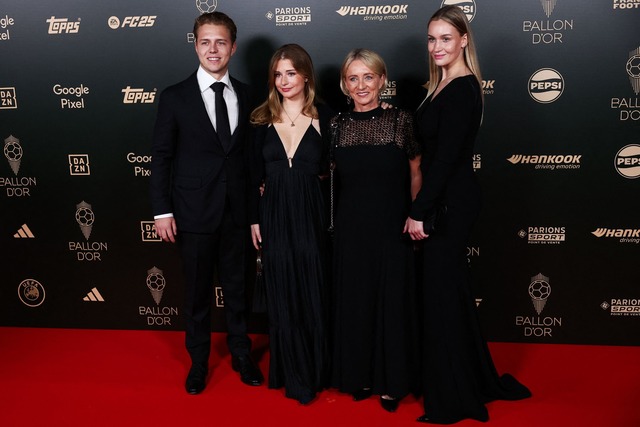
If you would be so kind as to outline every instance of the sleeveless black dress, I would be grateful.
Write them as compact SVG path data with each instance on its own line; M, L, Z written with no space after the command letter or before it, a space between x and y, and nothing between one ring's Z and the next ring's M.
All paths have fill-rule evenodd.
M292 159L288 159L282 142L274 126L263 127L264 136L258 149L264 166L264 193L259 202L259 215L262 239L264 280L266 289L270 348L269 388L284 388L286 396L306 403L313 399L318 391L324 387L327 361L325 299L326 291L324 249L326 236L325 211L319 176L321 162L327 153L322 137L310 123Z

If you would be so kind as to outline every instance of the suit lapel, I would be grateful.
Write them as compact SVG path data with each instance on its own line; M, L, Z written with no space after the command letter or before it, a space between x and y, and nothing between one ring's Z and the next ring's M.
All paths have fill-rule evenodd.
M214 145L221 151L224 152L223 148L207 112L197 80L196 73L194 73L189 79L185 95L187 106L194 106L189 108L193 113L195 122L201 127L207 140L212 140Z
M248 117L248 104L246 100L246 92L242 84L237 80L230 76L230 79L233 89L236 94L238 102L238 123L236 128L232 135L231 142L229 149L230 152L236 145L236 143L240 137L243 128L246 124L245 122L245 118Z

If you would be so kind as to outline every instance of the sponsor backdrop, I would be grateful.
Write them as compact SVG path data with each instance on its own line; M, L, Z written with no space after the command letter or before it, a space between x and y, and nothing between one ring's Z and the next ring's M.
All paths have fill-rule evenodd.
M44 2L1 1L0 8L0 135L4 150L0 162L1 244L0 325L50 327L181 330L183 283L177 250L156 238L147 195L152 129L160 90L192 74L197 65L191 32L194 19L200 12L218 10L228 13L238 23L238 49L231 66L232 73L264 94L268 59L279 45L295 41L305 47L314 59L323 97L336 111L346 106L338 87L338 69L349 49L364 46L378 51L388 63L389 83L383 98L399 107L414 109L423 95L421 85L427 77L426 21L443 4L458 4L468 15L476 34L483 73L486 110L475 156L475 168L484 190L484 210L468 250L479 310L487 338L495 341L640 345L640 279L637 273L640 238L640 0L520 0L407 0L403 1L333 0L150 0L95 2L59 0ZM252 315L252 330L264 331L264 317ZM225 327L219 308L213 321L218 331ZM223 294L217 293L216 307L224 306ZM248 260L249 282L255 266Z

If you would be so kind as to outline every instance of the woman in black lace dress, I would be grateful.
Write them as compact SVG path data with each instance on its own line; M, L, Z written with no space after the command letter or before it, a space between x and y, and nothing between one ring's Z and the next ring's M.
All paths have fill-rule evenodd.
M427 97L416 113L416 125L423 151L422 165L423 185L414 202L405 228L414 240L424 240L423 308L422 373L425 414L417 421L438 424L451 424L466 418L487 422L489 416L484 403L497 399L515 400L530 396L529 390L509 375L498 376L486 344L482 337L475 304L470 285L466 249L471 231L480 209L480 191L472 165L475 138L479 128L483 112L481 81L474 43L465 14L456 6L445 6L434 14L428 24L428 48L430 55L430 75ZM440 204L446 205L447 209L442 221L431 235L425 233L423 220Z
M362 400L373 394L380 395L382 407L391 412L395 411L399 401L410 391L414 374L412 350L415 343L413 332L413 251L409 239L403 239L402 230L411 200L420 186L419 147L414 137L411 114L401 110L380 108L379 94L386 84L386 66L378 54L364 49L356 49L348 54L341 69L341 89L353 102L354 110L339 115L330 121L336 178L336 203L334 257L334 340L332 385L353 396L354 400Z
M270 351L269 388L285 388L285 395L304 404L310 403L326 384L328 355L326 329L325 237L327 228L324 217L325 211L319 177L324 162L326 170L328 146L323 140L322 135L331 113L315 104L315 79L311 60L304 48L291 43L278 49L272 57L270 67L268 99L251 114L251 122L257 126L251 166L251 189L249 199L252 239L255 247L262 246L269 329ZM260 194L260 186L264 184L264 194Z

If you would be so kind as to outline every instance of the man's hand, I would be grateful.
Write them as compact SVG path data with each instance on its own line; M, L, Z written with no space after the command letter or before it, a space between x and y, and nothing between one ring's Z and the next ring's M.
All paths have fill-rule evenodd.
M165 218L160 218L155 220L156 233L163 241L168 242L175 243L175 237L177 233L176 223L174 217L167 217Z

